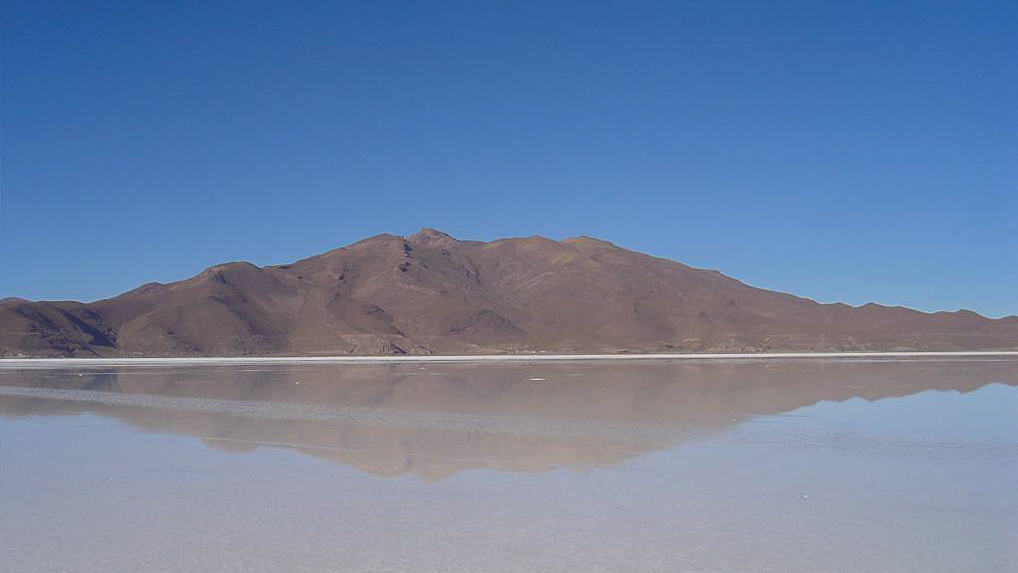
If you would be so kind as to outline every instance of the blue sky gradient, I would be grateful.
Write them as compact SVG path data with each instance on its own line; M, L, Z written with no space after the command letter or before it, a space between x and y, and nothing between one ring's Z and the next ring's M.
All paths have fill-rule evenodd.
M925 310L972 309L991 316L1018 314L1018 10L1017 2L694 2L628 3L50 2L8 0L3 3L2 195L0 199L0 289L5 297L95 300L147 282L184 279L215 263L238 259L267 265L295 260L381 232L409 234L426 225L472 240L536 234L559 238L584 234L699 267L714 268L754 285L830 302L899 304Z

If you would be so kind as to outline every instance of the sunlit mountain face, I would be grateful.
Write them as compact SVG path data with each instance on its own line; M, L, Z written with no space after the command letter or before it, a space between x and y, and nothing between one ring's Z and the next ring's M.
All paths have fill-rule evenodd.
M990 319L969 311L925 313L895 306L823 304L791 295L752 287L722 274L620 248L608 242L585 237L557 241L540 237L506 239L491 242L463 241L427 228L409 237L380 235L286 265L259 267L245 262L216 265L189 279L167 284L150 283L116 297L91 303L0 300L0 356L19 357L314 355L348 355L673 352L862 351L1018 349L1018 316Z

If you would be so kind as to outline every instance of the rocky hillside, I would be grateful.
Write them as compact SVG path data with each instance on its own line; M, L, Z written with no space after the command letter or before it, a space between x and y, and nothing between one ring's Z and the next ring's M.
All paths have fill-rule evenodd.
M507 239L490 242L462 241L426 228L411 237L380 235L287 265L260 267L241 262L216 265L189 279L168 284L150 283L121 295L93 303L4 300L0 305L0 355L9 356L180 356L518 353L733 351L934 350L1018 349L1018 316L992 320L969 311L926 313L898 307L821 304L791 295L751 287L725 275L623 249L607 242L585 237L556 241L539 237Z

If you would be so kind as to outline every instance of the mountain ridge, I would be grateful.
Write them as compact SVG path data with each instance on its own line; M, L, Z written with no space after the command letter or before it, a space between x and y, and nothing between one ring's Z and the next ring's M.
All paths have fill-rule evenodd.
M286 264L259 267L243 260L212 265L192 277L169 283L150 282L116 296L88 303L7 298L0 302L0 355L5 357L464 354L552 352L561 353L936 350L1018 350L1018 317L987 318L968 310L929 313L871 303L855 307L841 303L819 303L806 298L751 286L719 272L624 249L602 239L583 236L557 241L543 237L509 238L487 242L460 240L436 229L424 228L407 238L384 233Z

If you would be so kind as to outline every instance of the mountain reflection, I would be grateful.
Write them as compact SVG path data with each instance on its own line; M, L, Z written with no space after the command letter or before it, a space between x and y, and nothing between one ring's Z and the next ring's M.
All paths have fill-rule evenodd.
M971 391L994 381L1018 386L1018 363L1013 359L948 359L907 361L845 360L684 362L325 365L124 367L32 370L2 369L0 414L9 417L71 415L87 412L120 420L142 430L195 436L213 448L245 452L261 447L285 448L337 462L379 476L413 475L435 481L464 469L485 468L506 471L540 472L560 468L606 467L646 452L674 447L688 440L725 430L752 416L779 414L826 400L875 399L903 396L927 390Z

